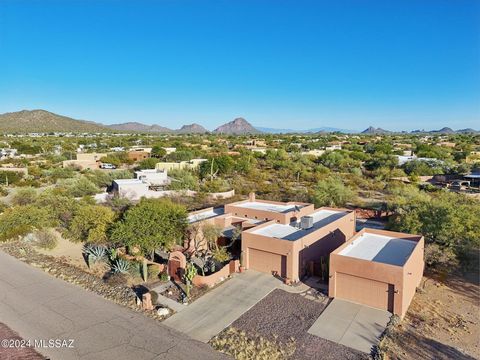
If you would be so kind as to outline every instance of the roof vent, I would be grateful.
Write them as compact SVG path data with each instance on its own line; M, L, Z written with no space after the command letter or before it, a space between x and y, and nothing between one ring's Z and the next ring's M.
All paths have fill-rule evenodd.
M301 219L301 223L300 225L301 229L306 230L307 230L313 227L313 217L311 216L303 216Z

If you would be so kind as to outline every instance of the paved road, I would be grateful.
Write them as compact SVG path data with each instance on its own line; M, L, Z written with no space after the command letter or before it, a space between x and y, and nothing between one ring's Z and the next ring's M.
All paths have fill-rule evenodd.
M191 337L203 342L207 342L214 336L227 327L264 297L277 287L281 286L281 282L277 279L270 275L249 270L247 272L236 275L225 283L221 285L186 307L182 312L176 314L165 320L164 324L189 335Z
M226 358L208 346L175 331L150 318L117 305L79 287L55 278L13 258L0 251L0 320L25 339L74 339L74 349L54 349L48 348L36 349L41 353L53 359L117 359L221 359Z
M310 334L318 336L366 353L370 353L373 346L378 344L379 338L385 329L390 319L391 315L389 312L350 302L339 299L334 299L322 313L308 331Z

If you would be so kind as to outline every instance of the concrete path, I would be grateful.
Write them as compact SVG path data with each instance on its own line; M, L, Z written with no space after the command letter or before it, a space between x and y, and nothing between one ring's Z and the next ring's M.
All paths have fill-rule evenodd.
M188 334L192 338L203 342L207 342L233 322L279 285L279 280L270 275L249 270L247 272L236 275L232 278L203 296L188 306L180 313L175 314L163 322L164 324L184 333Z
M165 306L173 310L178 313L179 312L183 311L186 307L186 305L180 303L165 296L164 296L160 294L171 286L175 286L172 281L169 281L168 283L157 286L150 289L158 293L157 305Z
M366 353L370 353L373 346L378 344L379 338L385 329L390 319L391 315L389 312L338 299L334 299L322 313L308 331L308 333L327 339Z
M73 339L73 348L36 348L40 353L53 359L117 359L222 359L226 357L204 344L177 332L148 317L117 305L79 287L55 278L13 258L0 251L0 320L25 339L39 340L58 339Z

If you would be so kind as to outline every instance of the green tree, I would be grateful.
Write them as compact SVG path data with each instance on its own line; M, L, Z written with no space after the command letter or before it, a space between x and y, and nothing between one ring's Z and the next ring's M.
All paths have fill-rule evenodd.
M18 236L24 235L34 230L42 229L48 227L53 227L57 225L57 221L49 210L48 208L41 208L30 204L31 205L17 206L6 209L0 216L0 241L4 241Z
M341 179L334 177L329 177L324 180L319 182L315 188L313 197L313 201L316 207L327 206L345 206L347 202L349 202L353 200L355 196L353 191L346 186Z
M157 158L148 158L143 160L138 164L138 168L141 169L154 169L156 164L161 160Z
M72 240L79 242L102 243L106 243L108 239L108 232L115 219L115 213L110 208L99 205L86 205L80 207L75 213L68 232Z
M94 183L84 176L81 177L76 179L66 179L59 182L59 186L64 189L68 195L75 197L81 197L86 196L93 195L101 191Z
M151 156L157 158L164 158L167 154L166 150L162 147L158 145L152 147Z
M175 204L168 199L142 199L140 203L126 211L123 219L115 224L111 236L112 241L127 246L137 246L142 250L144 254L151 254L156 248L170 249L176 244L182 243L185 235L187 224L187 213L185 207Z

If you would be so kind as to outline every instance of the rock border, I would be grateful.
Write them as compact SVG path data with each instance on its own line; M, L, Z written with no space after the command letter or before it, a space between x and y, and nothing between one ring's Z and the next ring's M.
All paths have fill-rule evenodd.
M113 286L108 284L101 279L67 262L55 257L39 253L35 250L31 244L21 240L0 243L0 250L31 266L38 268L51 275L57 278L79 286L85 290L93 292L100 296L117 304L143 314L158 321L164 321L168 316L162 316L158 315L156 309L152 310L144 310L137 303L137 295L132 288L124 285L119 285ZM170 316L174 313L170 308Z

